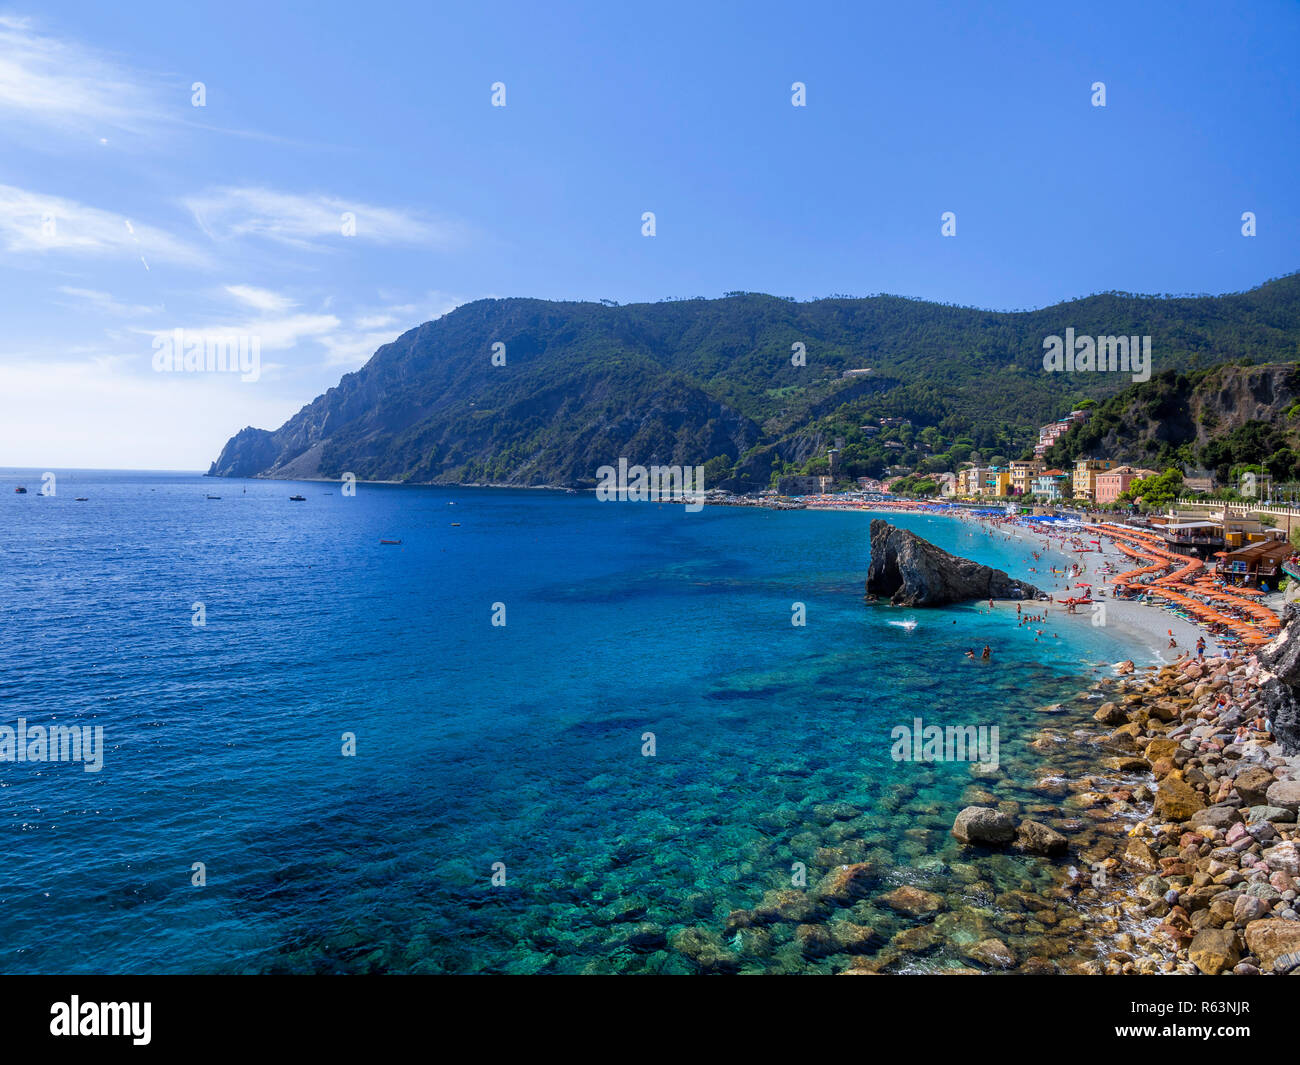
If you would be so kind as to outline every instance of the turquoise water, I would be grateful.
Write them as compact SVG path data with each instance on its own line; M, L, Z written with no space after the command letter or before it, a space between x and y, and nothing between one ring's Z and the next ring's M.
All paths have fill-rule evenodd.
M1026 746L1043 723L1035 708L1078 692L1081 676L1122 653L1106 630L1058 619L1061 639L1038 642L1001 605L913 611L863 605L870 515L619 503L551 492L363 486L350 498L335 485L207 480L193 475L62 473L55 498L39 497L39 474L0 472L0 722L103 725L104 769L88 774L77 764L0 763L0 970L7 972L690 972L696 962L667 942L689 927L721 936L728 913L790 883L792 861L806 862L811 880L837 861L872 857L891 884L951 874L950 822L971 779L968 765L916 765L890 760L890 729L921 715L926 723L1000 726L1003 762L1030 768L1043 760ZM1025 576L1025 549L944 518L895 518L942 546ZM777 938L738 964L752 971L834 971L844 959L797 956ZM1006 859L1011 881L1042 878L1027 859ZM966 648L993 646L992 664L966 662ZM878 907L864 914L890 932L898 919ZM791 625L793 603L805 604L806 626ZM344 733L356 735L356 757L342 756ZM205 863L206 885L191 884L193 863ZM192 625L193 603L204 603L206 626Z

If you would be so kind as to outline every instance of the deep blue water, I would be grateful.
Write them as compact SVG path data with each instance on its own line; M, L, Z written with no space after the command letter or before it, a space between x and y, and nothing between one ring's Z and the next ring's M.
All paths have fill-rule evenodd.
M919 767L890 761L890 729L921 714L928 723L1001 724L1004 761L1029 740L1034 707L1078 691L1079 677L1118 651L1107 632L1078 623L1047 642L976 605L926 613L863 605L869 515L597 502L587 494L361 485L351 499L333 484L211 480L182 474L61 473L54 498L39 496L39 474L0 470L0 722L102 724L106 750L99 774L75 764L0 764L0 972L420 971L686 971L675 951L628 947L629 928L721 927L728 911L788 882L791 859L809 860L819 805L847 802L860 811L854 828L906 878L930 860L968 777L967 766ZM1024 576L1024 550L945 518L895 518L943 546ZM992 643L993 665L967 663L964 650ZM206 863L207 886L191 886L192 863ZM356 757L341 756L343 733L356 733ZM791 625L793 602L806 604L807 626ZM491 625L494 603L505 604L506 626ZM656 756L641 755L645 732L655 734ZM191 624L196 601L206 605L206 626ZM489 880L500 861L506 885Z

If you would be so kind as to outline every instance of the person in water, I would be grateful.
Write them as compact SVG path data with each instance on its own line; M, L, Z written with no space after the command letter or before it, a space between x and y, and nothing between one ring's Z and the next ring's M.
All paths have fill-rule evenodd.
M981 659L986 661L990 660L991 655L991 651L990 646L986 644L983 649L981 656Z

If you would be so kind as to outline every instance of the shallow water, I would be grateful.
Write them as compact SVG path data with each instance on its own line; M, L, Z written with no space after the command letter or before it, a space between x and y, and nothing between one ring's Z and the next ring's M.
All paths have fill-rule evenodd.
M417 971L422 972L692 972L697 963L663 941L693 927L722 938L728 913L790 883L792 862L805 862L811 883L833 864L870 858L880 869L880 891L908 881L970 899L970 913L948 911L945 946L915 965L958 964L951 945L984 929L978 912L1010 888L1046 886L1060 872L1038 858L984 857L974 871L947 831L972 779L969 764L918 765L891 759L891 729L914 722L999 727L1002 775L997 800L1043 802L1033 785L1051 754L1031 747L1039 731L1092 708L1045 716L1038 708L1075 695L1097 665L1124 655L1114 636L1082 619L1054 618L1043 641L1013 623L1014 606L905 610L863 604L869 514L599 503L587 494L362 485L351 499L335 485L204 480L191 475L62 474L55 498L38 497L39 475L0 474L0 722L102 724L107 748L99 774L72 764L0 764L0 971L17 972ZM785 925L723 942L742 970L831 972L847 959L802 951ZM940 545L1026 577L1025 548L948 519L891 515ZM870 898L848 914L886 938L914 924ZM972 664L963 654L988 642L994 661ZM206 863L206 887L191 886L194 862ZM356 757L340 755L346 732L356 734ZM201 600L207 625L190 623Z

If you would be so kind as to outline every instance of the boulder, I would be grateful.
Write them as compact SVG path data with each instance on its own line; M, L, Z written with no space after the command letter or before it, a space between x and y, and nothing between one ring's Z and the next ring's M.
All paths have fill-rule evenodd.
M1125 850L1123 858L1124 862L1139 872L1146 873L1155 873L1158 867L1156 860L1149 846L1142 839L1134 837L1129 842Z
M1242 822L1242 816L1239 809L1231 805L1224 804L1212 806L1196 812L1188 819L1188 823L1194 827L1207 826L1218 829L1227 829L1234 824Z
M1011 817L1000 811L988 808L971 806L963 809L956 817L951 832L953 836L964 843L991 846L998 846L1010 843L1016 837L1016 826Z
M1240 959L1241 955L1236 932L1219 928L1204 928L1195 935L1188 948L1188 957L1203 974L1210 975L1217 975L1235 966Z
M1259 959L1260 968L1267 971L1272 969L1276 960L1284 955L1300 951L1300 922L1274 918L1252 921L1245 927L1245 940L1250 953Z
M1300 848L1295 841L1285 841L1263 851L1261 856L1267 863L1270 869L1284 872L1291 876L1300 875Z
M1065 854L1068 850L1068 839L1061 833L1039 822L1024 819L1017 829L1016 847L1026 853L1050 856Z
M1196 813L1205 808L1205 803L1199 794L1184 781L1173 776L1168 776L1159 783L1155 803L1155 809L1158 815L1170 822L1186 822Z
M1241 894L1233 901L1232 916L1233 922L1239 926L1244 926L1267 915L1270 909L1269 903L1264 900L1248 894Z
M934 606L957 602L996 599L1034 600L1045 595L1037 587L1015 579L1004 572L949 553L907 530L896 527L882 519L873 519L870 527L871 557L866 584L866 594L890 599L895 605L916 606Z
M1242 802L1248 806L1253 806L1266 804L1267 789L1275 782L1272 773L1260 766L1250 765L1237 774L1233 783Z
M1113 702L1105 702L1093 715L1095 720L1105 725L1112 726L1118 725L1127 721L1128 714L1125 708Z
M1179 743L1175 740L1157 738L1151 740L1144 749L1144 756L1149 764L1165 758L1172 760L1175 753L1179 748Z
M1267 788L1266 795L1266 803L1271 806L1283 808L1294 813L1300 810L1300 781L1294 780L1286 780L1284 781L1277 781Z

